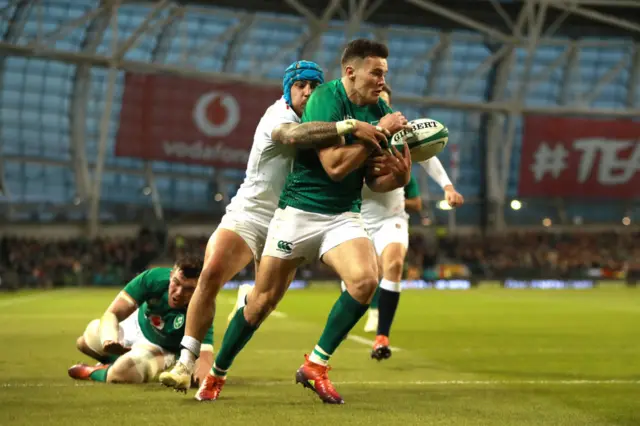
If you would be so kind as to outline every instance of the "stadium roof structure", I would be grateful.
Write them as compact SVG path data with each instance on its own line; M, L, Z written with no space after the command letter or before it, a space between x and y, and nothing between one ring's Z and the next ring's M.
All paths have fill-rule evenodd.
M313 21L333 13L332 18L348 21L353 19L384 26L393 24L426 27L444 30L475 30L499 41L517 40L518 36L514 34L514 28L520 15L529 13L528 8L533 7L536 13L544 9L545 19L541 29L542 33L550 31L556 34L571 37L595 36L640 38L640 2L633 0L439 0L346 0L339 1L321 0L181 0L180 4L212 6L285 14L299 14Z
M331 40L333 50L338 52L344 41L366 33L400 47L421 41L421 49L403 51L401 70L407 81L421 78L418 91L409 86L394 91L394 103L420 108L441 108L487 114L487 125L482 129L487 159L484 163L486 192L479 197L497 205L496 224L504 223L500 212L505 205L513 145L522 115L534 113L627 118L640 118L640 1L634 0L238 0L193 1L75 0L71 2L0 0L0 74L4 74L8 57L23 57L57 61L75 66L70 104L70 150L79 200L89 200L90 232L95 233L98 220L102 173L107 170L145 176L158 217L163 216L153 178L159 174L150 167L125 169L104 163L112 118L111 111L119 71L172 74L207 80L252 83L279 86L281 82L274 72L293 57L313 58L323 52L322 43ZM86 107L89 101L92 69L106 69L104 91L105 113L98 118L99 134L96 161L88 161L84 147ZM238 72L244 49L257 38L248 34L258 26L266 38L283 28L292 40L280 40L275 54L255 61L251 71ZM548 103L529 102L528 96L552 77L560 81L557 98ZM599 97L621 73L625 73L623 102L597 102ZM581 52L591 49L593 73L579 84L572 84L574 75L579 74ZM55 161L4 155L0 160L0 191L7 193L2 170L3 161ZM483 49L472 62L463 54L453 61L451 56L455 46L463 46L472 55ZM340 72L334 55L325 69L331 78ZM215 55L218 48L221 52L218 66L202 66L202 61ZM51 4L67 11L54 18L47 15ZM483 85L473 96L465 92L476 83L489 86L485 92ZM446 68L457 61L467 61L464 69ZM601 60L602 51L615 51L615 55ZM60 41L75 35L80 40L65 44ZM464 74L455 82L450 74ZM202 180L211 180L211 174L202 174ZM205 32L212 28L222 28L219 32ZM163 172L167 176L175 176L175 172ZM93 180L88 168L95 169ZM537 55L544 50L544 61Z

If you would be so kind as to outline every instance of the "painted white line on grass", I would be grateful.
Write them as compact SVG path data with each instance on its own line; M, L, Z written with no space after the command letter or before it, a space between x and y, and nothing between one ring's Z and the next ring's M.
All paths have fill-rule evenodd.
M348 334L347 339L367 346L372 347L375 341L358 335ZM278 311L275 311L270 314L277 318L286 318L288 317L286 313ZM404 350L398 347L390 346L391 351L402 351ZM293 321L296 323L302 323L299 321Z
M69 383L0 383L0 388L54 388L77 387L81 387L94 386L94 383L86 382L71 382Z
M336 384L349 385L366 385L377 386L381 385L422 386L444 386L448 385L471 386L485 386L508 385L596 385L619 384L630 384L635 385L640 384L640 380L631 380L609 379L597 380L587 379L565 380L547 380L541 379L539 380L451 380L429 381L401 381L397 382L389 381L355 381L335 382Z
M9 298L4 300L0 300L0 307L7 307L28 302L42 298L46 296L50 296L58 292L50 290L41 293L33 294L21 297Z
M306 353L308 351L308 347L305 351L305 349L257 349L250 352L260 354L285 354L298 355ZM362 354L367 352L367 348L359 347L357 348L340 348L340 353L353 353Z
M347 339L352 341L366 345L372 347L375 342L375 340L368 339L364 337L356 335L348 334ZM397 347L391 346L390 345L390 349L393 351L402 351L403 349Z
M584 379L568 380L547 380L541 379L539 380L451 380L429 381L348 381L334 382L334 384L342 386L421 386L429 387L446 386L488 386L531 385L535 386L546 385L553 386L555 385L566 386L599 385L640 385L640 380L605 379L601 380ZM84 382L70 382L68 383L0 383L0 388L54 388L94 386L96 383ZM237 386L270 387L271 386L292 386L292 381L258 381L254 382L242 382L237 384ZM148 386L160 386L156 383L152 383ZM228 384L234 385L232 378Z
M15 320L19 319L24 320L60 320L71 319L69 320L78 319L85 319L89 320L91 317L91 315L81 314L32 314L26 313L16 314L9 312L0 312L0 318L5 318Z

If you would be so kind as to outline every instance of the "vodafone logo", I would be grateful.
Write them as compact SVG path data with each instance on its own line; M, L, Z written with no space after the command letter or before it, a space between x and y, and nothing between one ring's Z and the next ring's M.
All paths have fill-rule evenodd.
M228 94L216 91L211 91L201 96L198 100L193 111L193 119L199 130L206 135L210 137L221 137L226 136L232 132L238 124L240 117L240 108L235 98Z

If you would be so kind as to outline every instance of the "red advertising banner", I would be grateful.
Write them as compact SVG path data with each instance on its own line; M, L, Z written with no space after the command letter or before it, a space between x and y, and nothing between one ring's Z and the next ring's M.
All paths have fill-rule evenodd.
M607 198L623 199L640 197L640 123L627 120L602 120L540 116L527 116L524 123L519 182L519 195L524 196L531 196Z
M245 168L251 148L256 127L265 110L282 95L280 89L235 83L215 83L180 77L159 75L146 75L126 73L120 123L116 139L115 155L145 159L229 167Z

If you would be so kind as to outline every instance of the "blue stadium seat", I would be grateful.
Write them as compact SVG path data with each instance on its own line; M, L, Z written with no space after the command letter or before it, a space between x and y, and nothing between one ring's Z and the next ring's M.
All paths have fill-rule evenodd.
M236 39L231 35L243 17L217 9L215 13L186 13L183 19L176 21L166 55L155 58L173 66L190 66L202 71L223 71L226 59L230 59L227 70L240 75L253 75L279 80L286 65L300 58L301 46L290 47L305 34L307 23L301 18L257 14L252 25ZM0 135L3 155L28 156L49 161L68 161L71 156L71 103L76 65L39 59L8 57L4 62L2 91L0 95ZM474 102L485 100L489 90L486 72L469 81L469 74L490 57L491 52L482 39L456 32L452 34L452 41L433 87L428 87L429 78L436 69L433 61L414 62L414 58L423 58L441 39L437 32L392 26L385 31L390 51L388 80L398 96L450 96L454 89L463 87L456 99ZM482 118L480 113L442 108L429 108L399 102L393 106L409 118L432 117L445 123L450 129L450 147L457 144L460 154L460 170L456 186L469 199L479 196L484 166L481 162ZM581 46L573 78L567 79L571 96L592 93L595 84L623 59L627 61L624 68L597 92L592 106L606 108L620 108L626 105L633 43L629 40L613 47ZM54 203L68 203L75 195L73 171L56 165L5 161L5 177L14 201L35 200ZM156 180L164 205L180 210L197 209L205 211L215 205L208 182L202 179L164 176ZM25 44L69 21L85 14L98 0L75 2L44 1L41 17L33 9L18 43ZM99 125L105 106L107 74L106 69L92 68L89 101L86 107L85 140L87 158L94 163L98 150ZM107 170L104 174L103 199L105 203L118 202L148 206L149 198L141 192L145 183L142 175L128 175ZM340 75L339 56L346 41L344 28L333 25L322 35L319 49L311 59L321 64L331 79ZM107 145L106 166L143 169L143 160L114 156L115 140L124 89L124 73L118 73L112 106ZM526 104L540 106L557 105L567 72L563 63L550 72L548 78L526 93ZM581 216L585 222L618 222L625 212L621 204L607 203L607 209L594 209L592 204L565 200L567 217ZM544 216L558 222L557 209L544 200L526 200L523 210L514 213L507 205L505 213L509 223L539 223ZM120 43L131 35L151 11L148 5L126 3L119 8L118 36ZM137 44L126 53L125 60L152 62L160 31L156 29L142 36ZM535 52L532 79L541 74L565 52L564 46L540 45ZM517 197L523 122L518 122L507 187L508 198ZM158 173L175 172L185 175L214 176L212 167L155 161L151 164ZM520 89L526 58L526 46L516 48L516 61L507 86L507 95L512 96ZM80 51L88 27L87 23L56 41L56 48L72 52ZM457 212L458 223L476 224L480 216L479 206L471 204ZM96 53L102 55L110 54L113 34L108 27ZM235 191L243 170L223 170L230 182L226 191ZM374 37L374 28L364 25L353 37ZM438 157L449 171L451 150L447 149ZM434 182L429 182L429 191L439 199L441 190ZM438 220L446 220L447 213L435 209ZM230 55L233 41L240 41L234 56ZM640 106L640 81L634 105ZM0 34L7 30L7 21L0 23ZM160 19L167 18L169 10L160 13Z

